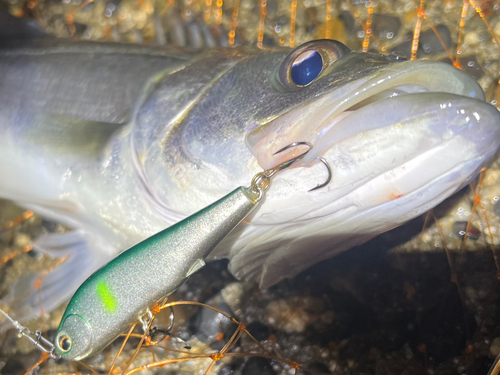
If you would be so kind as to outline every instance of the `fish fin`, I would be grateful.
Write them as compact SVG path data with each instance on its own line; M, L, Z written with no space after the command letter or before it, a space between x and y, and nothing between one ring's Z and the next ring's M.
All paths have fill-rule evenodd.
M51 114L42 114L36 116L33 125L25 136L25 140L34 146L38 146L43 145L44 149L56 154L65 154L69 153L94 157L98 157L111 137L116 131L124 126L125 124L94 121L74 118L68 116Z
M42 316L42 312L50 312L69 299L85 279L93 272L109 260L109 244L105 243L100 237L82 230L78 230L61 234L47 234L40 237L33 243L34 249L58 259L55 266L47 272L31 273L20 278L11 286L7 295L0 300L3 304L8 305L13 317L21 322ZM10 327L3 321L0 325L0 331ZM38 288L39 279L41 282Z
M27 39L31 39L45 37L49 37L36 23L34 20L17 18L11 14L5 9L1 8L0 11L0 42L6 42Z
M352 247L363 243L377 235L378 232L362 234L342 234L332 237L318 233L315 237L301 236L294 238L279 237L271 242L264 239L271 232L262 228L255 228L243 234L252 238L252 241L242 241L247 245L240 246L237 239L227 256L230 260L228 269L237 279L258 283L260 288L267 288L285 279L294 277L306 269L321 261L332 257Z
M189 277L193 274L199 270L203 267L204 267L206 263L205 262L203 259L199 259L195 261L195 262L190 268L187 273L185 277Z

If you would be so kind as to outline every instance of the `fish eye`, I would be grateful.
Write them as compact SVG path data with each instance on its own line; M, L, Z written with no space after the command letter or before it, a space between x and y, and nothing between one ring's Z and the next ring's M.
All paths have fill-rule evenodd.
M62 352L66 353L70 351L72 346L72 342L71 338L67 335L61 334L58 340L58 345Z
M308 86L316 80L331 64L342 56L350 52L350 49L338 41L330 40L318 40L303 44L291 52L284 60L280 66L277 73L277 78L282 88L288 91L296 91Z
M320 74L323 69L323 61L321 55L317 51L313 50L308 50L299 55L292 64L291 71L291 79L294 84L298 86L305 86L311 83Z

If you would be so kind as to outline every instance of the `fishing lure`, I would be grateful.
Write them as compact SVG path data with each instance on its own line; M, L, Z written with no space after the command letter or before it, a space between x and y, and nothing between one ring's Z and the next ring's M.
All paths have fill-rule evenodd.
M304 145L309 148L296 156L293 151L291 158L275 167L264 171L254 176L250 187L239 187L214 203L180 222L158 233L123 252L88 278L79 288L71 299L61 320L53 346L37 332L34 334L4 313L18 329L21 335L28 337L35 345L55 358L60 357L73 361L81 360L102 350L138 320L143 323L143 327L146 332L152 317L150 307L162 300L173 292L194 273L206 264L204 260L220 241L230 233L245 217L251 213L262 199L272 177L298 160L302 159L311 149L311 145L304 142L295 142L278 151L279 154L293 147Z

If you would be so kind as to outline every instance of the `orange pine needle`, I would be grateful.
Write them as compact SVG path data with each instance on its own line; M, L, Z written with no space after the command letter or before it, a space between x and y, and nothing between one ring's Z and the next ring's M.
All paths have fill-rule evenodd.
M290 25L290 36L289 41L290 47L294 47L295 45L295 33L296 25L297 5L297 0L293 0L291 4Z

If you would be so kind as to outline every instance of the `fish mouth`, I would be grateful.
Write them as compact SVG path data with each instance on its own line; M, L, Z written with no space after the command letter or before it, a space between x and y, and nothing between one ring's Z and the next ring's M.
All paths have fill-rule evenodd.
M447 64L425 61L408 61L400 63L393 64L366 77L348 83L299 106L271 121L247 133L246 142L249 149L256 158L261 167L268 169L289 159L304 151L292 149L274 156L274 152L294 142L300 141L312 143L313 148L296 166L303 165L311 162L336 144L361 133L403 123L429 119L438 125L448 121L445 117L451 115L442 111L443 100L450 105L451 111L463 110L464 102L469 102L471 109L483 105L493 107L484 101L484 93L476 81L465 73ZM435 129L441 133L444 129Z

